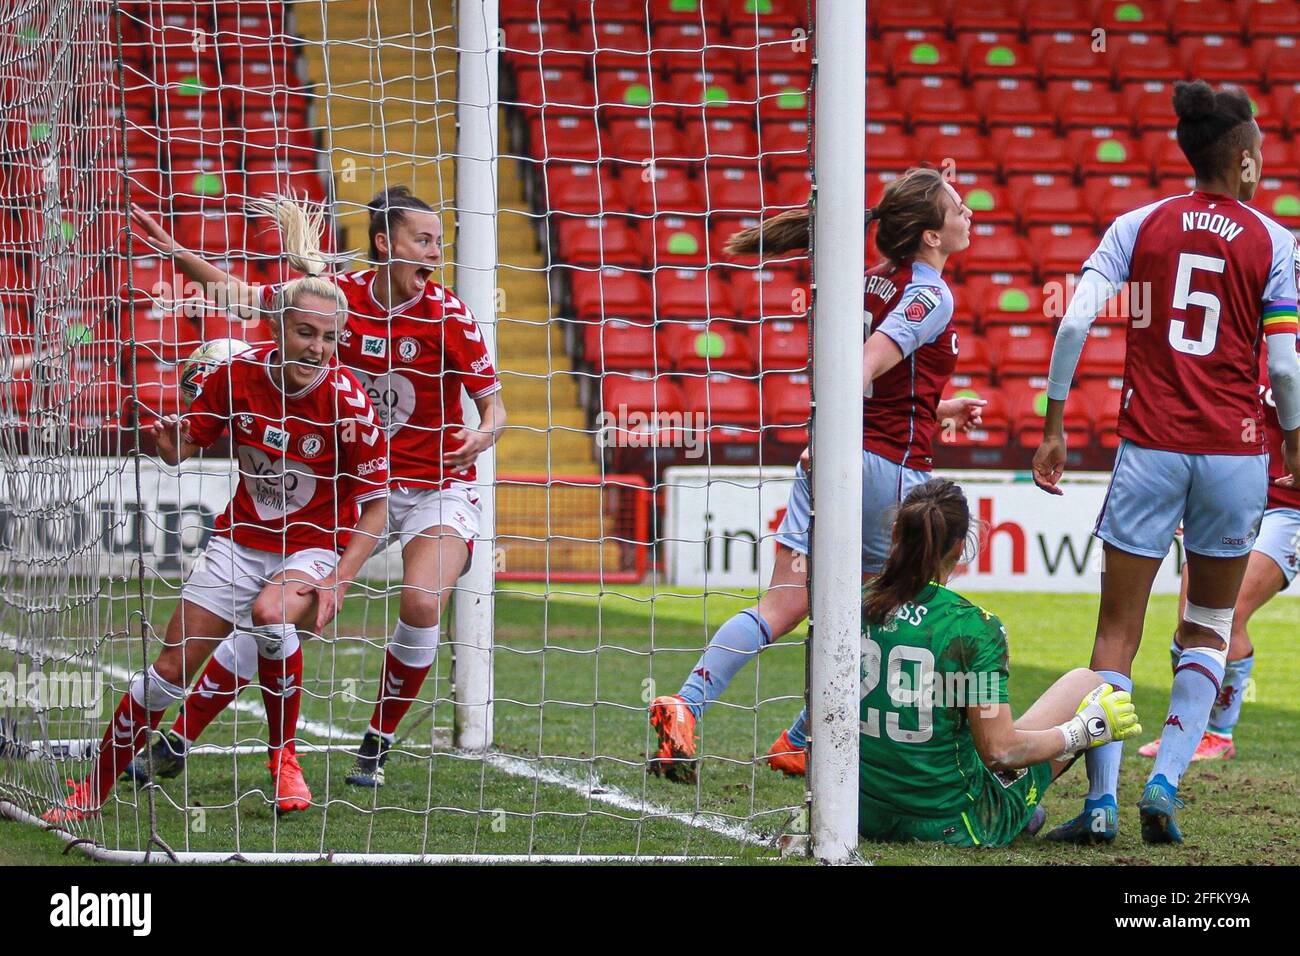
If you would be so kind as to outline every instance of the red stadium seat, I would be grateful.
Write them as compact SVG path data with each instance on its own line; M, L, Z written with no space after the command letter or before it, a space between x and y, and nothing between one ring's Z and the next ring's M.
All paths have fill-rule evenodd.
M1074 228L1067 226L1059 226L1030 231L1030 244L1034 251L1037 270L1040 276L1058 273L1077 274L1084 262L1097 247L1098 240L1091 228Z
M638 119L650 116L668 119L675 118L677 107L670 84L642 68L600 70L594 74L597 106L600 117L607 123L620 119Z
M530 147L533 155L545 156L549 161L594 161L600 157L600 141L597 124L592 116L562 115L539 120L535 119L530 126Z
M172 207L179 209L195 209L230 208L230 197L246 195L242 171L226 168L218 161L211 162L178 158L169 177Z
M997 159L1003 176L1022 174L1041 174L1073 176L1076 165L1074 154L1064 138L1049 136L1044 136L1041 130L1015 128L995 130L990 137L990 150Z
M696 23L661 23L655 25L650 42L651 49L648 60L652 68L671 72L677 70L692 71L699 70L731 72L746 65L753 66L752 55L746 60L725 36L720 28ZM642 63L647 62L643 54Z
M962 274L1015 273L1028 273L1032 267L1029 250L1024 239L1008 227L975 223L972 227L972 239L970 247L960 255Z
M1250 205L1264 212L1282 224L1293 229L1300 228L1300 190L1294 182L1285 184L1275 179L1272 186L1266 178L1257 188Z
M1035 0L1026 6L1026 29L1030 34L1043 33L1089 33L1096 24L1091 8L1094 5L1087 0Z
M803 170L784 170L777 174L768 194L775 194L776 204L782 207L806 206L811 190L810 174L805 165Z
M645 234L650 241L650 264L655 267L670 266L704 266L710 259L706 222L703 217L677 215L666 211L646 223L644 227ZM721 260L721 248L714 258Z
M959 339L959 351L957 365L951 380L952 388L986 388L991 384L994 368L993 361L988 342L983 337L967 335Z
M955 79L927 78L911 78L899 81L898 93L911 124L918 125L951 124L969 123L977 113L971 91ZM869 118L877 123L885 119L874 108L874 98L868 108Z
M776 198L774 184L766 182L758 168L719 168L711 163L704 180L704 195L706 207L712 212L737 212L755 214L762 211L766 199L774 205Z
M1279 37L1272 40L1259 39L1254 46L1257 56L1262 64L1264 81L1271 86L1300 83L1300 41L1295 37Z
M808 115L810 88L810 76L806 73L765 73L745 76L757 97L759 118L762 123L804 118Z
M1018 378L1008 379L1002 383L1002 393L1007 406L1012 432L1011 443L1025 449L1037 449L1042 440L1043 424L1047 402L1045 378ZM1067 402L1064 419L1064 424L1068 445L1079 447L1087 444L1091 434L1091 425L1088 414L1077 402Z
M1026 227L1045 225L1069 225L1092 226L1095 218L1087 205L1082 191L1068 182L1063 182L1053 177L1035 177L1039 182L1020 180L1021 184L1027 182L1031 187L1012 194L1020 196L1016 206L1020 211L1020 223Z
M570 281L572 311L575 317L582 322L597 322L605 318L648 319L653 316L654 296L649 280L644 273L629 271L614 267L607 267L599 270L572 270Z
M951 4L950 0L913 0L903 7L890 4L867 4L868 27L873 32L920 30L942 32L947 28Z
M313 166L296 166L289 162L279 162L263 160L248 161L248 170L243 182L247 196L252 198L265 197L272 194L306 194L311 201L322 202L326 201L326 191L320 170Z
M720 4L699 0L649 0L648 13L652 23L683 23L694 24L707 23L714 28L722 26L724 19L724 13Z
M1163 0L1103 0L1098 7L1098 25L1109 34L1164 34L1169 29L1163 8Z
M656 331L654 325L633 323L623 319L611 319L588 325L584 330L584 358L598 375L609 371L643 371L649 373L668 370L670 365L666 356L657 350Z
M1155 201L1163 196L1160 191L1143 183L1118 184L1105 180L1096 179L1088 181L1098 190L1092 197L1091 206L1096 212L1098 228L1104 230L1120 215Z
M670 79L668 92L671 102L679 111L683 119L718 116L741 121L753 121L757 100L757 91L751 74L737 78L734 74L720 73L706 73L697 71L692 73L673 73Z
M544 19L539 21L534 17L527 20L503 22L505 41L503 55L508 63L536 63L540 58L549 66L582 70L590 65L591 54L579 52L579 39L570 30L565 19Z
M995 177L989 174L966 173L959 170L956 179L952 184L972 212L972 221L990 224L1007 224L1016 222L1016 209L1005 186L997 184ZM875 204L880 200L876 198L871 204Z
M806 171L808 166L809 138L809 125L806 118L764 122L757 127L760 153L768 168L778 175L787 170Z
M586 79L580 70L543 65L536 62L521 62L514 67L515 92L513 100L503 97L502 103L517 103L540 108L545 106L547 115L577 112L582 114L595 109L595 91L592 82ZM526 115L532 115L534 111L527 111Z
M656 270L653 276L652 287L654 314L661 320L682 320L731 319L735 317L734 293L720 268L699 269L665 269Z
M1281 36L1300 36L1300 7L1288 0L1274 0L1274 2L1256 2L1248 4L1244 30L1252 40L1265 39Z
M1136 177L1149 176L1151 168L1140 141L1124 132L1118 132L1106 127L1099 127L1092 129L1072 131L1067 138L1078 161L1080 174L1084 177L1126 175Z
M788 373L780 372L770 372L763 375L761 382L762 403L762 420L765 439L775 444L791 446L796 448L806 446L808 442L808 425L811 415L810 376L803 372Z
M1260 73L1263 63L1256 63L1251 51L1236 38L1213 35L1200 37L1180 37L1179 48L1187 76L1204 79L1216 86L1224 82L1246 83L1259 81Z
M799 279L794 270L789 268L763 268L751 270L742 270L732 279L738 316L743 320L794 319L803 317L809 305L808 289Z
M723 321L699 321L695 322L668 322L659 324L658 331L670 367L679 372L721 372L752 373L756 364L750 350L749 342L743 330L731 323Z
M1024 8L1027 4L1022 0L963 0L952 5L952 27L957 32L992 32L1015 33L1021 30L1024 19Z
M1020 42L1016 34L991 34L983 32L976 34L963 34L959 39L959 50L968 80L1005 78L1027 80L1036 78L1038 70L1028 46Z
M176 239L184 247L219 256L242 254L249 251L253 238L247 220L241 215L233 215L218 207L201 212L191 209L176 212L173 217L173 232Z
M800 0L765 0L759 4L751 0L727 0L723 5L727 24L733 30L739 27L766 26L778 29L783 28L788 30L805 24L806 16L806 8ZM713 0L701 0L701 7L715 7L719 5Z
M1037 326L1050 327L1052 320L1044 314L1044 297L1040 286L1019 276L1006 282L990 283L983 292L983 298L979 306L982 324L986 331L997 326Z
M1039 73L1045 81L1085 80L1100 84L1108 82L1114 69L1115 59L1109 48L1104 53L1093 50L1093 40L1089 33L1076 34L1051 34L1032 37L1032 46Z
M801 321L777 319L750 324L749 331L751 353L756 357L759 372L765 376L773 372L807 372L809 364L809 354L808 323Z
M1009 424L1006 411L1006 401L1000 390L986 384L958 386L950 382L943 395L943 399L960 398L982 399L988 403L981 411L981 427L969 432L945 430L941 421L937 438L947 444L957 447L978 447L992 449L1003 449L1008 442Z
M985 334L999 377L1021 375L1045 375L1049 366L1054 340L1053 331L1042 325L1016 325L996 326L986 329Z
M636 118L623 118L611 121L608 125L608 133L601 133L601 151L604 156L639 164L652 160L685 158L685 151L680 141L676 124L664 118L654 118L647 115Z
M1121 93L1125 111L1131 118L1139 133L1157 130L1169 130L1176 127L1177 119L1172 106L1173 82L1146 81L1137 83L1125 84Z
M1124 375L1126 348L1126 339L1123 328L1104 324L1095 325L1087 338L1076 375L1079 379L1090 378L1111 378Z
M685 411L704 413L710 428L725 427L755 430L759 424L761 400L757 384L750 378L724 373L713 373L706 375L685 376L682 380L682 392ZM757 433L750 433L749 441L757 440Z
M644 18L633 21L613 19L604 16L591 19L582 16L579 30L582 40L578 47L585 48L589 37L593 54L593 69L599 71L624 68L643 69L649 65L651 69L662 68L666 63L649 63L647 59L651 48L650 36Z
M975 96L980 103L985 122L991 128L1010 126L1028 126L1049 128L1056 125L1055 115L1044 94L1031 81L1013 80L977 81L975 85Z
M1156 175L1176 174L1190 170L1190 166L1175 137L1173 128L1168 130L1153 130L1143 135L1144 150L1149 157Z
M601 383L601 402L603 409L617 421L636 431L656 433L657 443L670 446L680 442L679 430L666 416L677 416L678 423L684 408L684 399L681 388L669 375L656 376L612 374L603 377ZM616 445L632 444L624 441L614 441Z
M1166 18L1180 38L1180 42L1189 35L1217 35L1234 37L1242 33L1243 23L1232 0L1170 0L1166 13Z
M698 185L686 170L689 165L663 160L644 167L639 174L630 170L623 177L623 195L628 211L644 216L659 212L703 212L705 201Z
M1072 393L1067 406L1079 405L1088 416L1093 434L1102 448L1117 449L1120 441L1116 433L1122 396L1122 379L1090 379L1080 383L1076 391Z
M1185 78L1185 71L1178 57L1177 48L1171 45L1162 32L1157 34L1134 33L1113 38L1108 45L1111 58L1127 82L1142 80L1173 81Z
M739 69L743 71L775 72L809 70L811 66L811 44L806 32L800 34L792 30L766 25L757 27L732 25L727 46L738 48L733 51Z
M927 77L948 77L957 78L962 75L962 63L956 46L939 34L916 31L909 31L904 34L887 34L885 40L885 51L890 73L896 80L907 76Z
M919 157L914 140L897 128L883 127L869 122L867 126L866 151L866 160L868 168L879 171L892 170L902 171L916 164Z
M680 141L680 155L695 162L708 161L711 167L725 165L755 168L759 154L757 138L754 125L723 117L700 118L693 116L686 119ZM657 155L665 155L660 149Z
M924 161L940 168L952 168L974 174L990 174L996 172L998 163L987 139L979 135L977 128L944 126L924 129L917 137L918 152L905 167L916 165L918 161ZM872 164L870 152L867 163Z
M560 259L579 265L614 266L641 268L646 262L639 231L634 221L624 217L613 216L572 218L554 214L552 218L557 225Z
M617 208L623 200L617 181L607 164L574 163L545 163L545 193L540 199L545 210L578 214L594 214Z
M1048 83L1048 97L1055 107L1063 130L1068 131L1098 127L1109 127L1124 131L1131 127L1132 116L1124 109L1120 94L1098 84L1091 84L1087 81Z

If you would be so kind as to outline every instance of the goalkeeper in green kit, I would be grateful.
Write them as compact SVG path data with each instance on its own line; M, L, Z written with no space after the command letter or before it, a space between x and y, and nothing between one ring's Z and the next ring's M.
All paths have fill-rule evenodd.
M968 846L1004 846L1022 832L1035 833L1046 818L1040 802L1049 784L1087 748L1141 733L1130 695L1112 688L1090 669L1075 669L1062 676L1019 718L1013 720L1007 698L1008 639L1002 622L945 586L967 545L971 517L961 488L949 480L933 479L913 489L899 506L893 528L893 546L882 572L871 581L864 594L861 670L859 830L864 838L883 841L918 840Z

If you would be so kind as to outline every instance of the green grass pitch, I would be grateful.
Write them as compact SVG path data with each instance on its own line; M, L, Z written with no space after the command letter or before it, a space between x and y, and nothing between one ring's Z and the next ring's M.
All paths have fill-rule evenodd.
M452 716L448 648L401 731L405 737L388 766L388 785L374 792L345 785L352 758L342 750L304 754L302 760L317 806L277 821L265 798L268 779L262 755L209 754L192 757L185 777L165 782L155 794L160 834L177 850L463 854L677 854L762 860L777 856L768 843L790 825L804 787L754 763L800 706L804 677L803 631L772 647L738 678L701 725L703 757L699 784L687 787L650 776L643 761L653 738L645 718L645 703L656 693L674 693L713 629L753 597L630 587L601 592L590 586L503 586L497 600L495 753L488 761L454 752L444 741ZM1253 698L1248 697L1237 736L1238 757L1230 762L1195 765L1185 780L1184 847L1146 847L1139 838L1135 805L1148 763L1128 746L1121 775L1121 835L1107 849L1062 847L1026 837L1001 850L961 850L913 845L860 845L863 858L882 864L1078 864L1087 863L1300 864L1300 845L1290 836L1300 805L1293 783L1298 774L1300 651L1293 638L1299 602L1280 597L1259 613L1251 629L1258 650ZM338 633L365 636L306 647L305 739L321 743L325 726L356 736L364 729L376 688L382 644L396 607L351 596ZM972 594L972 598L1003 618L1010 634L1013 710L1020 712L1065 669L1087 663L1097 604L1095 595ZM1175 610L1173 597L1152 598L1146 641L1135 665L1135 697L1149 740L1164 719L1169 687L1168 639ZM121 783L104 814L78 834L124 850L142 848L147 834L146 794ZM34 828L0 819L0 863L81 862L81 854L62 855L63 842ZM204 742L256 744L266 733L256 710L230 711L206 733ZM1044 798L1050 825L1076 813L1086 784L1081 764L1054 785ZM107 654L121 665L103 704L105 719L123 686L121 675L139 660L139 639ZM149 609L155 627L162 628L174 602L159 598ZM60 772L83 773L86 763L73 761ZM240 701L258 707L258 694L246 691Z

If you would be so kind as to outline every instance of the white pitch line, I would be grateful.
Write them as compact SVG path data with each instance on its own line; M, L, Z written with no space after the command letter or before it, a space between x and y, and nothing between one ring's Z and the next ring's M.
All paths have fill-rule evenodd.
M706 819L714 814L688 813L657 805L636 797L618 788L601 784L595 789L584 779L501 753L492 753L483 758L488 765L513 776L530 779L576 792L592 800L657 818L668 819L692 827L706 830L741 843L757 846L768 846L770 839L743 825Z
M549 768L504 753L490 753L483 758L488 765L506 774L566 789L599 803L657 818L670 820L693 828L702 829L746 845L768 846L770 839L744 825L708 819L712 814L683 812L649 802L615 787L599 784L594 788L586 779ZM300 728L330 740L360 740L359 736L345 732L329 723L300 719ZM236 699L233 707L254 716L265 717L265 710L260 703ZM130 672L110 664L100 664L101 670L120 681L132 676ZM17 640L12 635L0 634L0 645L13 645L9 648L17 651Z

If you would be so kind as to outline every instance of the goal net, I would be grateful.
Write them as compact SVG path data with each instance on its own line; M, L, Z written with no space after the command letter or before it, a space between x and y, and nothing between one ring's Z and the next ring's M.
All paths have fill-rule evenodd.
M695 727L699 753L691 783L658 776L649 704L683 685L716 629L755 601L773 566L776 533L810 427L810 262L806 253L737 258L722 250L729 235L809 200L812 183L812 10L803 0L420 0L392 5L356 0L58 0L6 6L0 21L3 145L0 233L4 334L0 339L0 809L33 823L88 774L113 707L158 652L181 587L242 475L225 438L177 468L158 459L150 429L159 416L183 412L180 363L205 340L269 341L269 328L193 281L128 223L129 203L144 209L185 249L252 285L292 279L278 233L248 207L270 193L304 195L328 210L327 250L352 253L339 269L374 268L368 202L382 190L405 185L442 218L443 258L431 277L471 308L500 378L509 425L477 465L483 524L469 567L452 592L433 669L395 734L380 788L347 782L383 688L384 660L405 586L437 591L437 582L406 582L397 541L370 558L336 622L306 643L297 751L313 795L309 811L278 817L266 764L268 726L256 675L196 739L176 776L120 780L99 814L57 824L59 832L103 859L402 861L769 857L807 832L808 781L772 772L764 756L806 702L806 624L751 659ZM396 397L387 378L363 379L391 434Z

